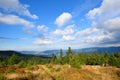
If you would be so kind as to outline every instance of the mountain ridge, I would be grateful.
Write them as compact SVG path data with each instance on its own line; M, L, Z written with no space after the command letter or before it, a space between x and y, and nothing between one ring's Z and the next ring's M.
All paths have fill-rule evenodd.
M13 54L14 53L16 53L20 56L41 56L46 57L44 56L49 57L53 54L51 53L53 53L57 55L58 57L60 50L54 49L56 50L52 50L38 51L19 51L5 50L7 51L3 50L5 51L0 51L0 56L3 55L8 55L9 56ZM89 54L95 52L101 53L104 52L105 53L106 52L110 53L110 54L118 51L119 53L120 51L120 46L116 47L94 47L86 48L76 49L72 49L75 53L82 52ZM63 50L64 55L67 51L68 50Z

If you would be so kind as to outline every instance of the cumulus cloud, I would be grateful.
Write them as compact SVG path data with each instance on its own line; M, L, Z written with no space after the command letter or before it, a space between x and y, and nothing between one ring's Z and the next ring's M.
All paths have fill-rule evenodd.
M20 15L24 15L30 17L34 19L37 19L39 17L34 14L31 14L29 10L28 9L28 5L22 4L18 1L20 0L0 0L0 8L1 8L8 12L15 12L19 14Z
M99 8L95 8L95 9L88 11L90 12L86 15L91 19L94 19L96 15L100 15L101 11L100 12Z
M71 25L67 26L64 30L58 29L56 29L53 33L56 35L65 35L74 33L74 28L73 30L74 26L75 25Z
M34 40L34 44L39 45L45 45L52 44L52 41L48 40L44 40L38 39L35 41Z
M109 19L108 21L104 22L104 27L111 31L120 31L120 17L116 17L118 18Z
M69 21L72 17L72 15L70 13L66 12L62 13L57 19L56 17L55 24L58 25L60 28L62 26Z
M1 13L0 14L0 22L8 24L18 24L23 25L27 27L34 27L34 24L33 23L19 17L15 15L5 15Z
M34 24L31 22L21 18L15 15L5 15L1 13L0 14L0 22L8 24L17 25L22 25L28 27L34 27Z
M96 18L96 16L104 18L113 17L115 17L120 14L120 8L119 10L120 5L118 4L120 4L120 0L103 0L103 1L100 7L96 8L94 8L94 9L89 11L87 15L88 17L92 18ZM109 14L109 15L108 16L108 14ZM104 16L103 17L103 15L104 15Z
M88 28L77 32L76 35L83 36L84 36L98 32L98 29L94 27L90 28Z
M92 27L88 28L84 30L79 31L76 33L83 36L81 37L83 41L84 42L96 44L109 45L120 45L120 36L117 34L120 34L120 9L119 10L120 4L119 6L120 0L113 0L115 1L109 0L103 0L103 1L100 7L96 8L93 8L95 9L89 11L87 14L88 17L92 19L93 23L92 21Z
M88 36L84 38L83 42L91 43L98 44L106 44L104 43L109 42L114 39L111 35L112 34L108 35L104 35L106 34L100 35L97 34L97 36L95 35Z
M48 27L47 27L44 25L39 25L37 28L38 31L42 31L47 32L48 31Z
M73 36L69 36L71 35L65 36L64 34L63 39L64 40L70 41L75 39L75 37Z

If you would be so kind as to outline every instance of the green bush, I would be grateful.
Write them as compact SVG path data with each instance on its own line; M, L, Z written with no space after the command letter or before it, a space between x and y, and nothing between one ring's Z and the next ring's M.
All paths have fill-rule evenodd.
M81 68L81 64L79 60L79 57L75 55L74 55L72 59L71 58L70 63L71 67L77 68Z
M11 65L18 64L19 62L19 56L17 54L13 54L8 60L8 63Z
M120 69L120 58L118 58L113 55L111 55L108 61L109 65L119 67Z
M55 71L57 72L61 71L61 68L57 68Z
M52 65L49 65L48 67L49 69L52 68Z
M7 64L3 61L4 62L0 62L0 67L5 67L6 65Z
M19 62L18 66L19 68L23 68L26 67L26 63L24 61L20 61L22 62Z

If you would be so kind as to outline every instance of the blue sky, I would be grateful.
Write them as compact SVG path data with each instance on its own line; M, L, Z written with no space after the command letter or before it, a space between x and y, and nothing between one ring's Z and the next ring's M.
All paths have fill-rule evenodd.
M61 48L66 49L70 46L74 49L90 47L120 46L120 35L119 37L120 31L120 5L120 0L37 0L39 1L31 0L0 0L0 50L36 50L40 51L54 49L59 49Z

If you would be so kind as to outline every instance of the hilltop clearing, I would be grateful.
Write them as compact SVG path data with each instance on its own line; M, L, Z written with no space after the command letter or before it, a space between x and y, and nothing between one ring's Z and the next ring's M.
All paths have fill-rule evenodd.
M9 66L1 68L0 69L0 74L1 72L0 79L1 80L31 80L29 79L36 80L120 80L120 68L110 67L95 66L85 65L81 66L81 68L80 69L74 68L73 68L69 65L49 65L51 64L47 65L47 64L45 65L38 65L25 68L19 68L16 66Z

